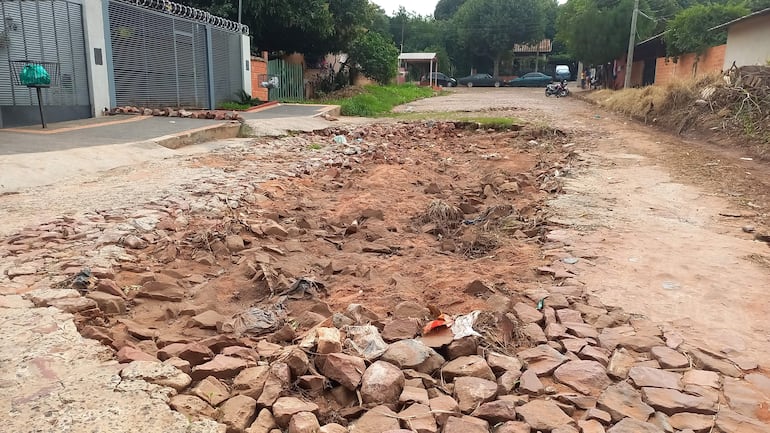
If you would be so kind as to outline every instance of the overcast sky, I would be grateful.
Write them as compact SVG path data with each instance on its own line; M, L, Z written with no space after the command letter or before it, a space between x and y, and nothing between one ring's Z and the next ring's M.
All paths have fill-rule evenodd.
M397 11L400 5L402 5L409 11L415 12L420 15L427 15L432 16L435 9L436 4L438 0L414 0L410 1L406 0L371 0L376 4L383 8L388 15L391 16Z

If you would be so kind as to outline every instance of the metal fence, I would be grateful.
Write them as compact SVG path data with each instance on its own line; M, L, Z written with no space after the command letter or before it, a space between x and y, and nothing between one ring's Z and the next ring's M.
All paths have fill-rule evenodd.
M43 105L54 106L77 106L86 107L90 112L90 103L82 8L80 4L64 0L40 1L14 1L2 0L0 4L0 13L2 17L0 25L0 83L8 83L0 87L0 106L28 106L37 105L37 98L34 91L24 86L12 85L11 62L26 59L38 62L54 62L59 64L61 85L43 92Z
M304 99L304 82L303 69L301 64L294 64L286 62L283 60L277 59L268 61L268 75L277 77L278 86L274 88L269 88L269 98L271 101L276 100L300 100Z
M154 10L150 0L137 3L123 0L111 0L109 4L109 15L113 73L116 106L127 105L149 107L160 107L169 106L191 108L205 108L236 99L243 86L241 58L241 32L225 21L213 16L197 16L194 9L169 2L164 3L188 9L177 11L183 16L174 16L166 9ZM213 104L210 96L213 87ZM210 21L215 18L223 22Z

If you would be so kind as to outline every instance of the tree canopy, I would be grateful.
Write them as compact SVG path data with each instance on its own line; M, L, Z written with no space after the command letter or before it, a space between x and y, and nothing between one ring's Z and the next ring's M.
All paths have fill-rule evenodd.
M664 36L668 56L675 56L687 53L702 54L707 48L725 43L727 37L726 30L718 31L707 31L711 28L748 14L749 10L740 5L729 5L711 4L709 5L697 5L683 10L677 14L673 20L669 22L667 32Z
M350 60L348 62L349 65L355 65L368 77L382 84L386 84L396 76L396 68L398 55L398 51L390 38L375 32L367 32L354 40L349 49Z
M452 18L458 10L467 0L439 0L435 8L434 13L434 18L437 20L447 20Z
M506 53L511 51L514 44L519 44L535 42L542 39L545 26L545 17L542 0L468 0L459 9L452 20L458 36L458 43L461 48L477 56L489 58L493 63L493 74L498 75L500 61Z

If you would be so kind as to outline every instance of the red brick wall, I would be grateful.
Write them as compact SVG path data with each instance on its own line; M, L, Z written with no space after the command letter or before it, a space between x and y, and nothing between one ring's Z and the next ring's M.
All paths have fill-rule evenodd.
M252 93L252 98L257 98L262 101L268 101L268 89L260 86L260 76L263 74L267 74L267 56L263 58L257 57L252 57L251 62L251 71Z
M665 85L673 80L693 78L693 77L721 71L724 63L726 45L722 45L710 48L700 57L697 67L697 71L692 69L696 59L696 54L687 54L679 57L676 63L670 58L657 58L656 67L655 85Z

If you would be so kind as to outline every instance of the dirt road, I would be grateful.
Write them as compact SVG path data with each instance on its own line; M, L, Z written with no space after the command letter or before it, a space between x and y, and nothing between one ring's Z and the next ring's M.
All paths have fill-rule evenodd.
M766 355L770 350L770 298L766 295L770 282L770 248L741 229L750 225L767 231L770 206L770 166L743 160L739 149L722 149L695 139L689 141L604 111L572 98L562 99L544 98L540 89L458 89L450 96L419 101L400 108L410 111L457 111L513 108L517 116L533 122L544 122L577 134L574 139L583 161L577 169L569 174L564 194L550 203L554 213L552 220L565 228L554 235L571 247L575 256L585 258L578 266L580 279L606 303L664 322L720 351L740 353L756 361L770 365Z
M497 309L522 300L530 307L551 292L581 298L585 288L597 301L648 317L665 327L667 341L679 334L747 370L770 367L770 322L766 317L770 304L765 292L770 285L770 251L766 243L754 240L754 232L767 233L770 173L767 167L703 143L691 143L599 110L573 98L547 100L540 89L473 89L457 89L449 95L410 103L397 109L418 122L404 125L391 118L366 126L333 124L334 130L276 138L240 139L187 149L174 156L0 197L4 218L0 223L0 323L6 324L0 334L5 347L0 353L0 387L11 393L0 415L11 414L12 431L80 431L100 416L92 431L222 431L210 422L194 426L166 407L164 390L114 375L118 368L110 353L80 338L74 329L117 350L128 347L118 357L155 356L168 344L209 342L218 351L230 344L217 329L223 320L277 295L299 296L287 306L293 320L270 337L279 342L290 341L337 311L357 317L389 317L400 302L416 301L452 315L477 309ZM85 265L109 284L99 290L112 293L115 304L94 306L75 292L72 299L49 301L78 313L69 317L54 309L34 310L21 293L40 306L64 292L44 289L69 285ZM431 112L461 111L463 116L516 117L523 126L508 130L466 130ZM150 414L149 421L133 420L121 426L120 417L137 405ZM61 391L93 397L62 405ZM34 417L40 407L69 417ZM189 324L206 313L206 323ZM312 292L314 302L305 301L304 292ZM174 383L182 391L191 383Z

